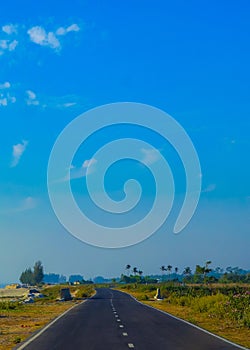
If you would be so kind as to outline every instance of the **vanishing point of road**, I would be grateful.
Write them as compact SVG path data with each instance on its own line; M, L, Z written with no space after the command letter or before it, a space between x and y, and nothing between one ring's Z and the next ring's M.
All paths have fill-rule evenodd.
M101 287L93 297L73 308L41 333L34 339L24 345L20 346L20 349L31 350L122 350L134 349L141 350L236 350L242 348L232 344L203 331L169 315L152 308L143 305L127 294L114 290Z

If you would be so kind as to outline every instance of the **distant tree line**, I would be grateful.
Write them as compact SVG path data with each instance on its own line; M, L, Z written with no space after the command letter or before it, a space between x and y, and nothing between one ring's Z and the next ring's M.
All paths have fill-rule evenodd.
M91 281L85 281L83 276L79 274L70 275L68 281L67 280L66 276L54 273L52 273L44 274L44 270L41 261L37 261L34 265L33 269L29 267L22 272L20 277L19 279L22 284L28 285L32 286L42 284L40 283L53 284L64 284L68 282L70 284L87 284L94 283Z
M143 272L136 267L132 268L130 264L126 265L125 269L127 273L125 274L121 274L120 283L154 283L162 281L168 281L186 283L250 283L250 271L246 271L240 268L236 267L227 267L225 270L219 267L212 269L211 266L212 262L208 260L202 265L196 264L194 274L189 266L184 268L183 272L180 273L178 267L174 267L174 269L172 265L163 265L160 267L161 275L143 276Z
M66 276L58 274L52 273L48 273L50 274L44 274L43 282L49 284L61 284L66 283Z

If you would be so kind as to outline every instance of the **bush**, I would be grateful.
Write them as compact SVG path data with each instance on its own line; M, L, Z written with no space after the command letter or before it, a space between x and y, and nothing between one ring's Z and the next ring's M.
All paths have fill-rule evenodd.
M14 310L18 308L18 306L19 306L21 305L17 302L3 301L1 301L0 304L0 310Z

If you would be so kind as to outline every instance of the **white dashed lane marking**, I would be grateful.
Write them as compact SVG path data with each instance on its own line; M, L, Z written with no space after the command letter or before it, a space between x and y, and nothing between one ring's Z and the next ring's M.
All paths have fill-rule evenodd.
M128 336L128 333L124 332L121 334L124 336Z
M124 328L124 326L123 325L119 325L120 328Z
M134 348L134 344L132 343L128 343L128 347L130 348Z

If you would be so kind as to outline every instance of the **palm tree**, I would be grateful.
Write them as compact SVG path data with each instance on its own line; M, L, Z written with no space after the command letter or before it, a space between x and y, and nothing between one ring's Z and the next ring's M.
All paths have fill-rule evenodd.
M163 264L160 268L160 269L162 273L163 275L165 270L166 272L166 268Z
M134 267L133 270L134 275L135 275L139 272L138 271L137 267Z
M130 273L131 265L127 264L126 266L126 270L129 271L127 273L129 277Z
M175 277L177 277L178 269L179 271L178 267L175 267L174 271L175 269Z
M203 273L204 283L206 280L206 275L213 270L210 268L209 269L209 265L213 262L209 261L206 261L204 268L204 275Z
M141 275L142 277L143 271L139 270L138 273L141 278Z
M168 265L167 268L167 270L169 274L169 280L170 278L170 274L172 270L172 266L170 265Z
M190 276L192 272L190 267L185 267L184 272L183 270L183 275L188 276Z

